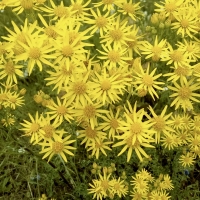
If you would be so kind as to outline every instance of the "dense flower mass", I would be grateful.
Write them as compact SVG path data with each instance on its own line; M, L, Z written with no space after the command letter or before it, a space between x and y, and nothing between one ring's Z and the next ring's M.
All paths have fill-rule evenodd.
M12 139L11 145L34 149L27 152L37 157L36 151L43 155L42 159L46 159L64 181L55 181L56 185L64 183L69 185L63 189L64 199L94 199L101 200L106 199L159 200L195 198L196 193L190 191L190 197L183 196L177 197L178 191L188 190L192 188L199 189L194 181L200 157L200 33L200 2L196 0L161 0L157 1L137 0L72 0L68 1L38 0L1 0L0 5L0 71L0 125L3 153L8 152L8 141ZM40 194L43 184L25 179L31 192L27 196L34 198L34 194ZM3 182L2 188L14 188L10 184L25 172ZM188 182L180 175L193 170L192 177ZM39 159L37 159L36 171L48 168L38 165ZM32 192L32 183L37 184L37 192ZM6 190L0 193L7 194L12 192ZM12 169L10 165L2 169ZM48 199L42 194L42 199ZM60 167L60 161L64 166ZM66 174L62 175L63 170Z

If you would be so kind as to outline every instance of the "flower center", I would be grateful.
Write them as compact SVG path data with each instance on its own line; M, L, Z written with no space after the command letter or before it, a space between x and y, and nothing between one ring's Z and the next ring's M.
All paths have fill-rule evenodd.
M152 53L160 55L161 54L162 48L158 46L153 46L152 51Z
M143 77L143 83L147 86L152 86L154 82L153 78L149 75L147 74L146 73Z
M135 122L131 125L130 129L132 134L136 134L136 135L141 133L142 129L142 127L140 123L139 122Z
M35 132L39 131L40 127L41 126L37 123L32 123L30 130L33 132Z
M8 75L12 75L15 71L15 69L14 65L12 61L8 61L5 65L5 71Z
M14 97L11 97L10 99L9 97L9 101L12 103L16 103L17 101L18 100Z
M111 88L111 84L109 80L105 79L107 80L104 80L101 84L101 89L105 91L109 90Z
M66 7L61 6L57 6L59 7L54 8L54 14L59 17L61 18L62 17L68 17L69 16L69 12Z
M147 90L146 90L142 88L138 90L137 93L139 97L143 97L146 96L147 92Z
M21 0L21 2L20 2L22 7L25 9L31 9L33 6L33 1L31 0Z
M51 138L53 135L54 127L51 125L47 125L43 127L42 130L44 130L45 134L44 133L44 137L49 138Z
M173 50L173 54L172 52L170 56L171 58L174 62L178 62L182 61L183 57L183 56L182 52L181 52L177 50L175 50L174 52Z
M123 34L124 33L120 30L118 29L116 30L111 30L110 32L110 36L111 36L113 40L118 41L122 38Z
M183 28L187 28L189 25L189 21L185 19L182 19L180 23Z
M60 142L57 141L52 144L52 148L53 152L57 154L62 152L64 148L64 144Z
M105 27L107 24L107 19L105 17L101 16L97 18L96 21L96 26L99 28Z
M180 97L184 100L189 99L190 95L191 97L191 92L189 88L190 87L183 87L179 89L178 93Z
M128 3L124 3L126 4L123 4L123 10L128 13L134 13L135 9L133 5Z
M62 106L57 107L57 114L60 115L65 115L67 111L67 108L61 105Z
M91 105L87 105L84 109L84 114L87 118L91 118L95 116L96 112L96 111L95 107Z
M73 54L73 48L69 45L67 45L63 47L62 50L62 54L66 57L71 57Z
M110 186L109 185L109 181L107 180L102 180L101 182L101 186L105 192Z
M168 12L173 12L177 7L174 2L172 3L166 3L165 6L165 10Z
M80 95L85 93L86 91L86 84L80 81L81 82L78 82L74 83L73 88L74 91L76 95Z
M111 62L119 62L120 60L120 56L119 52L113 50L108 53L108 57Z
M40 49L38 47L34 47L32 48L31 48L29 53L29 57L33 59L39 59L41 54Z
M117 120L118 119L113 118L112 120L111 118L110 124L111 128L116 129L118 128L119 124Z
M160 131L162 131L165 126L165 120L161 117L157 116L159 117L155 118L154 119L155 124L153 126L154 129L159 132Z
M188 74L188 69L184 67L178 66L177 69L173 70L175 71L173 72L179 76L183 75L181 76L187 76Z
M45 34L50 37L55 39L58 35L56 31L55 31L53 26L49 26L45 28Z
M73 3L72 11L76 11L76 15L77 13L78 15L82 13L83 12L83 8L81 4L79 4L75 3L74 5Z
M91 127L87 127L85 130L86 137L91 138L95 138L97 135L97 131L92 129Z

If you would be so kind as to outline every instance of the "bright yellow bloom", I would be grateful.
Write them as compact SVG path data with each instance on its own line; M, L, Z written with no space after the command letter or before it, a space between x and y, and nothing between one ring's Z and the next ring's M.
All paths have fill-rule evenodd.
M134 189L136 189L139 193L143 194L147 194L148 190L149 190L148 181L149 180L146 180L142 177L137 174L136 174L135 178L133 175L132 178L134 180L130 181L132 182L131 185L133 185Z
M48 163L54 155L58 155L61 156L64 161L67 162L66 154L73 156L74 154L69 150L75 150L76 148L69 145L75 142L77 140L70 140L68 139L72 136L70 135L64 136L64 133L67 133L63 131L59 134L55 134L53 135L53 139L51 141L39 143L43 148L42 149L40 152L40 154L43 154L44 152L44 156L41 158L44 159L47 157L49 157L48 159Z
M98 7L103 6L103 11L108 10L109 11L114 10L114 5L118 5L124 1L122 0L101 0L101 1L97 3L93 3L94 5L94 7Z
M169 86L167 87L171 90L175 92L169 96L171 97L175 97L175 98L172 102L170 106L172 106L171 107L175 105L175 110L180 107L182 107L185 112L187 108L188 109L193 109L192 101L195 102L199 102L199 100L194 97L200 97L200 94L196 93L194 93L194 91L200 89L200 87L199 83L194 83L194 79L189 79L191 80L187 81L180 80L180 85L175 82L173 83L175 87Z
M182 166L185 167L191 167L189 166L194 165L195 159L194 155L193 155L189 152L185 155L180 156L179 160L179 164L180 162Z
M158 37L157 34L153 45L151 44L147 41L145 41L141 43L140 50L142 51L141 54L143 54L148 55L145 58L145 59L152 58L153 61L159 61L161 56L162 52L166 50L165 44L166 46L166 40L162 39L158 44Z
M150 74L149 71L149 67L150 69L149 62L147 68L146 72L144 72L144 70L142 66L140 64L140 72L135 72L137 76L135 76L133 77L137 80L133 82L135 83L134 84L139 86L136 86L136 90L144 89L147 90L153 99L154 100L155 100L154 96L157 96L155 97L159 98L158 94L156 93L155 89L162 90L164 89L158 86L159 85L165 84L162 82L155 81L163 74L159 74L155 76L154 75L156 71L156 67Z
M16 106L20 106L19 107L23 105L24 103L24 97L20 97L20 94L16 92L8 92L7 94L6 92L7 100L4 105L6 108L7 106L13 109L16 109Z
M124 180L120 180L120 176L118 179L113 179L111 182L113 189L113 193L118 195L118 197L122 198L122 196L126 197L125 196L128 192L128 187L126 187L125 183L124 185Z
M62 123L64 119L69 122L72 120L73 120L72 113L72 108L70 103L64 99L61 104L61 102L59 98L57 96L57 105L54 101L52 105L46 106L51 110L46 113L50 115L51 120L54 119L56 123L57 122Z

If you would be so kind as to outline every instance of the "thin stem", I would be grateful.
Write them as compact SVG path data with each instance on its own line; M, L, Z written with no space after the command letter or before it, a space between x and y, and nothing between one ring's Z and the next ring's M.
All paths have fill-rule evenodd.
M27 180L29 190L30 190L31 197L33 198L33 194L29 183Z
M36 167L37 181L37 189L39 197L40 197L40 190L38 180L38 174L39 176L38 169L38 159L36 157Z

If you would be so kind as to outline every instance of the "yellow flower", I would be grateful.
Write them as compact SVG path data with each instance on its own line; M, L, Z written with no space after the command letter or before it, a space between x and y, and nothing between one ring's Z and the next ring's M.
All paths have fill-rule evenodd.
M172 113L170 113L166 115L167 108L168 106L166 105L162 111L160 115L157 115L154 111L152 107L149 107L149 109L151 113L154 116L151 118L149 118L150 122L154 123L153 124L153 130L155 130L156 131L155 138L156 143L158 143L160 142L160 138L162 133L165 135L169 136L170 134L170 132L174 132L174 131L170 126L172 122L169 119Z
M103 54L102 56L98 56L98 58L105 60L107 60L104 63L105 66L110 65L110 67L114 67L126 65L127 64L126 61L131 60L131 58L125 55L125 54L127 50L125 48L121 49L114 47L109 46L111 45L107 45L107 47L104 45L102 45L102 47L104 51L97 50L102 54ZM108 68L109 70L109 67Z
M7 82L12 84L13 82L16 83L17 83L17 79L16 75L20 76L18 77L23 77L23 73L20 69L24 67L22 65L18 65L10 59L10 60L1 59L3 60L3 64L0 64L0 79L2 79L6 77L7 78Z
M61 102L59 98L57 96L57 105L54 101L52 104L53 105L46 106L52 111L48 111L47 114L49 114L52 121L53 118L55 121L56 122L62 123L64 119L69 122L72 120L73 120L72 113L72 107L70 106L71 104L64 99L62 103Z
M117 21L112 22L108 29L107 33L103 36L100 42L103 43L107 43L104 45L109 45L113 44L113 47L118 49L119 47L121 50L122 46L126 45L126 42L129 41L134 41L130 38L128 38L128 36L131 30L131 26L127 26L128 20L120 21L120 16L118 16L116 20Z
M43 148L42 149L40 152L40 154L43 154L44 152L44 156L41 158L44 159L47 157L49 157L48 159L48 163L54 155L58 155L61 156L64 161L67 162L66 154L73 156L74 154L69 150L75 150L76 148L69 145L75 142L75 140L70 140L68 139L72 136L70 135L64 136L64 133L67 133L63 131L59 134L55 134L53 135L53 139L51 141L39 143Z
M166 148L169 150L173 149L179 145L175 142L175 140L174 135L173 135L169 133L170 134L168 134L163 137L162 137L161 141L162 143L162 147L163 145L165 149ZM181 141L180 138L179 140ZM177 137L176 135L175 137Z
M140 47L139 47L142 52L140 53L147 55L145 58L145 59L152 58L153 61L159 61L162 53L163 53L164 50L166 50L165 44L166 46L166 40L162 39L158 44L158 38L157 34L154 42L154 45L151 44L147 41L142 42Z
M21 1L16 1L16 3L13 3L15 4L10 7L16 7L12 10L15 12L17 12L17 15L21 14L24 10L28 11L34 8L34 1L32 0L19 0Z
M193 109L193 106L191 101L195 102L199 102L199 100L194 97L200 97L200 94L196 93L194 93L194 91L200 89L200 85L198 83L194 83L194 79L189 79L191 80L187 81L180 80L180 85L175 82L173 83L175 87L169 86L167 87L171 90L175 92L169 96L171 97L175 97L175 98L172 102L170 106L172 106L171 107L175 105L175 110L180 107L182 107L184 111L187 109Z
M122 0L101 0L101 1L97 3L93 3L94 7L98 7L103 6L103 11L108 10L109 11L114 10L114 5L118 5L124 1Z
M195 159L194 155L189 152L185 155L181 155L179 159L179 164L180 162L182 166L185 167L189 167L194 164L195 160Z
M117 7L122 8L117 11L120 12L124 15L128 15L132 20L136 21L136 19L138 19L137 15L142 15L140 4L140 2L136 3L132 3L132 0L130 0L128 3L128 0L125 1Z
M144 70L140 64L139 68L140 66L140 72L134 72L138 75L133 77L136 79L134 82L135 85L137 85L139 86L136 86L136 90L144 89L147 90L153 99L154 100L155 100L154 96L156 96L158 99L159 97L154 88L159 89L157 90L162 90L164 89L158 86L159 85L165 84L162 82L155 81L163 74L159 74L155 76L154 75L156 71L156 67L150 74L149 71L149 67L150 69L149 62L147 68L146 72L144 72Z
M103 15L100 11L98 7L96 12L95 13L93 9L90 10L94 18L94 19L89 18L85 17L84 19L86 24L89 24L93 26L89 27L89 30L91 30L91 33L89 34L93 34L98 31L100 32L100 36L102 37L108 30L111 24L111 21L115 19L114 18L115 14L114 14L110 16L109 17L110 12L108 11Z
M39 140L40 135L42 138L44 134L44 131L42 129L43 123L42 125L41 116L39 116L38 112L36 112L35 119L29 114L28 114L31 121L30 122L26 120L22 120L25 122L23 123L19 123L24 127L19 130L21 130L25 132L25 136L31 136L31 140L30 141L31 143L35 141L36 141L36 144Z
M79 137L77 138L84 138L81 143L82 144L86 143L85 146L86 147L91 146L95 146L95 142L96 142L100 143L102 139L106 139L106 133L101 131L101 128L99 127L95 127L93 128L89 125L88 125L83 129L85 130L78 130L78 134L81 134L77 136Z
M88 151L92 151L92 154L90 155L94 156L94 154L97 160L99 157L100 152L102 152L106 157L107 155L104 149L110 150L110 151L112 150L108 145L112 144L112 142L104 141L104 139L100 138L99 140L94 142L90 144L88 149L86 150Z
M172 29L178 29L177 31L177 35L180 34L184 38L186 34L187 35L191 38L193 38L196 33L198 33L197 28L198 30L198 26L196 26L196 23L198 19L196 15L195 13L194 15L194 11L191 6L190 9L186 9L178 11L179 12L174 13L174 17L176 18L177 22L172 23Z
M123 95L123 90L125 90L125 86L123 83L123 81L119 80L118 79L120 75L116 73L111 76L109 76L107 71L105 67L102 72L101 75L95 72L96 77L91 80L93 81L90 82L92 90L91 90L90 94L93 99L92 98L93 102L95 100L100 101L104 105L105 103L109 103L116 102L120 100L119 94Z
M13 109L17 108L15 107L18 106L22 106L24 103L24 97L20 97L19 98L20 94L16 92L10 92L8 93L7 94L7 101L4 106L7 107L7 106Z
M14 125L15 121L16 121L14 115L8 114L6 114L6 118L2 118L1 121L2 125L6 127Z

